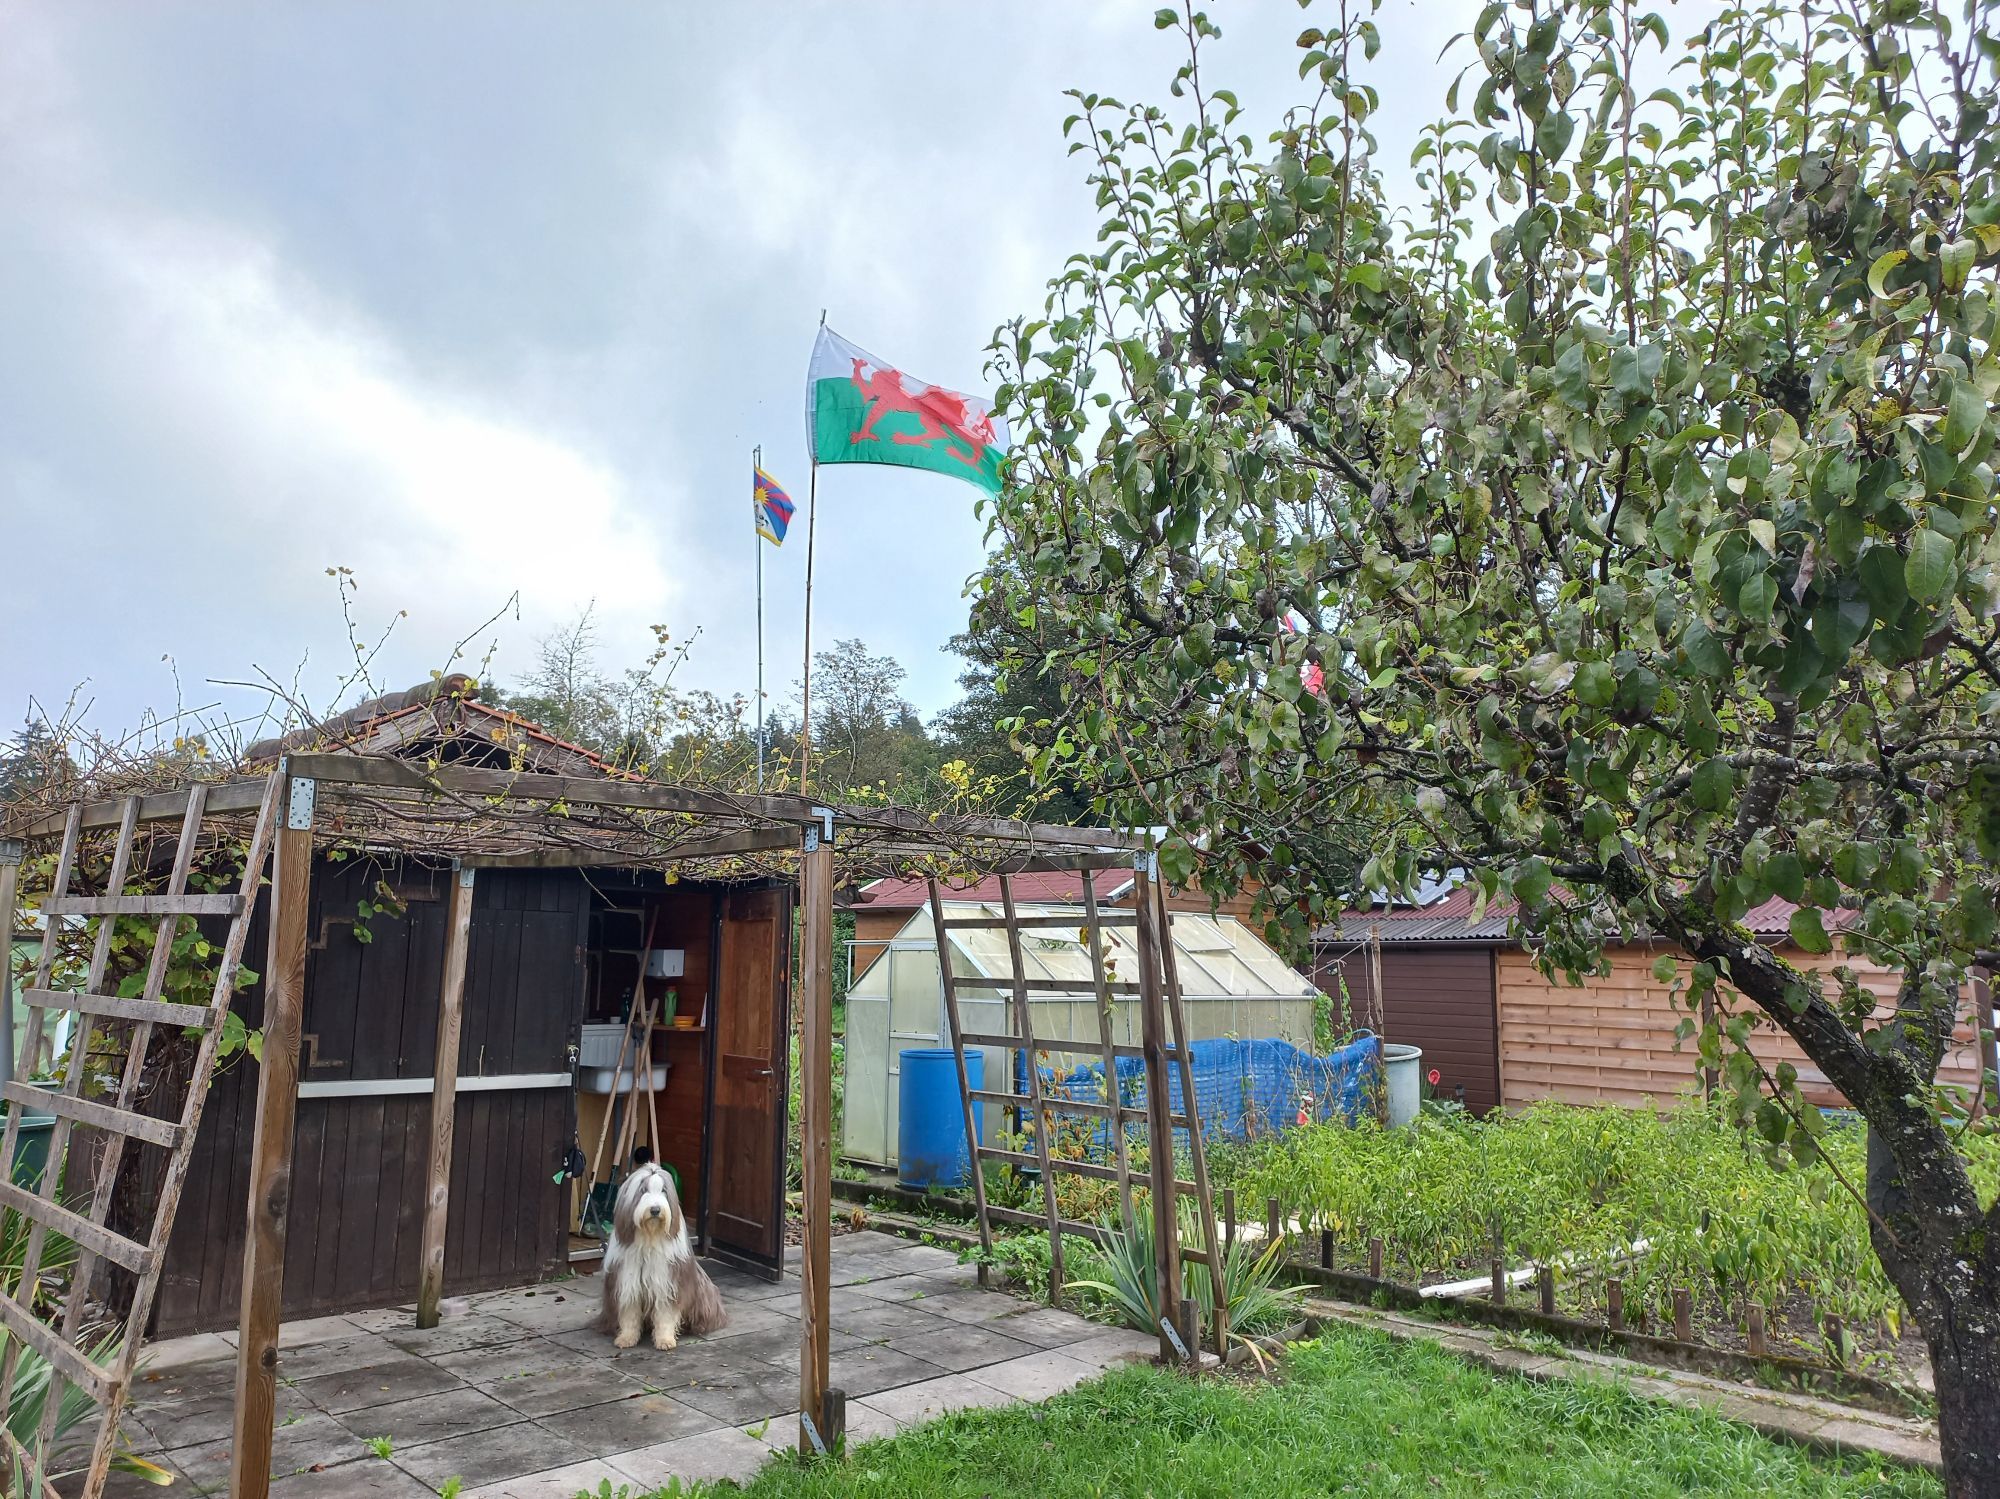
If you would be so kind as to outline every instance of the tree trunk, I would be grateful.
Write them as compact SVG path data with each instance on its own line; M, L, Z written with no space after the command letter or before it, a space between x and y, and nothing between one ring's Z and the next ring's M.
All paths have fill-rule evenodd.
M1933 1327L1924 1327L1936 1383L1946 1492L1950 1499L1996 1499L2000 1494L2000 1339L1992 1331L2000 1314L2000 1303L1988 1295L1977 1307L1950 1307Z

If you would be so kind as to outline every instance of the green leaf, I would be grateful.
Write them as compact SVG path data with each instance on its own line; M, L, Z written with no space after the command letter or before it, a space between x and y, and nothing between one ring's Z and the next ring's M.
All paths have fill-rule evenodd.
M1830 952L1832 944L1823 924L1820 912L1816 907L1804 906L1794 911L1789 924L1789 933L1792 941L1805 952L1818 955Z
M1797 855L1789 852L1780 852L1767 861L1764 873L1774 892L1786 900L1796 903L1804 898L1804 885L1803 866Z
M1566 113L1558 109L1550 112L1542 120L1536 131L1536 146L1550 162L1555 162L1561 159L1573 135L1576 121Z
M1515 870L1513 881L1514 895L1523 905L1531 908L1540 906L1546 898L1553 881L1552 872L1546 862L1537 857L1526 861Z
M1955 550L1950 539L1937 531L1926 528L1912 534L1904 567L1904 581L1911 597L1922 602L1929 602L1940 598L1950 590L1955 572Z
M1872 264L1867 277L1868 289L1872 295L1879 298L1886 296L1886 279L1895 269L1910 257L1907 249L1896 249L1879 256Z
M1705 623L1697 619L1690 622L1683 634L1681 643L1694 669L1702 675L1714 679L1721 679L1729 674L1732 664L1728 653L1722 642Z
M1616 694L1617 682L1611 667L1606 662L1594 661L1579 664L1571 688L1580 702L1593 707L1606 707L1612 702Z
M1988 404L1977 384L1969 379L1959 379L1954 385L1942 431L1944 446L1955 456L1964 452L1978 435L1988 416Z
M1671 954L1663 954L1654 961L1651 970L1652 975L1655 981L1671 984L1678 976L1678 962Z
M1734 793L1737 778L1735 768L1726 760L1718 757L1705 760L1693 773L1690 784L1690 794L1696 805L1704 810L1718 811L1727 806Z

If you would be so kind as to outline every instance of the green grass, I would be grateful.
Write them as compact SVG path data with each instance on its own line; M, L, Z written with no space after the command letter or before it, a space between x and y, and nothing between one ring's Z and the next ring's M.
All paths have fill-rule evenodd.
M1929 1475L1813 1456L1707 1415L1637 1398L1599 1379L1540 1384L1491 1377L1429 1344L1397 1344L1373 1334L1341 1330L1298 1349L1282 1382L1250 1386L1214 1379L1195 1381L1148 1367L1125 1368L1044 1405L962 1412L890 1440L861 1445L841 1464L776 1461L744 1492L754 1499L816 1499L820 1496L1216 1496L1221 1499L1341 1494L1527 1496L1725 1495L1777 1499L1793 1496L1936 1496L1941 1488Z

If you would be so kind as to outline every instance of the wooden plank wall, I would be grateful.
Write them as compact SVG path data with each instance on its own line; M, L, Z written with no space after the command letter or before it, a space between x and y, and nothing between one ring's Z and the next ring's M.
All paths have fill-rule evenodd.
M1670 947L1629 946L1609 952L1612 972L1579 988L1542 976L1526 951L1502 949L1497 964L1501 1068L1505 1103L1511 1107L1548 1097L1574 1102L1636 1104L1665 1101L1699 1084L1693 1048L1675 1051L1674 1029L1684 1015L1650 971L1656 958ZM1798 1068L1802 1088L1815 1103L1837 1106L1845 1101L1788 1037L1767 1022L1758 1028L1753 1050L1768 1067L1786 1061ZM1957 1043L1940 1072L1940 1080L1972 1087L1979 1076L1970 1026L1961 1025ZM1825 973L1849 960L1839 955L1812 956L1787 948L1782 955L1802 968ZM1898 975L1864 968L1866 986L1886 1001L1894 999Z
M301 1078L307 1082L431 1077L444 936L444 871L323 863L315 871ZM354 1098L307 1098L299 1101L284 1303L287 1318L397 1303L415 1296L429 1134L428 1093ZM586 885L571 872L494 870L479 881L460 1076L568 1071L567 1051L580 1011ZM452 1293L533 1280L567 1262L562 1191L552 1178L571 1139L573 1095L567 1088L462 1093L455 1113L453 1213L447 1243L447 1290ZM256 1067L241 1057L214 1080L161 1283L155 1320L156 1335L234 1325L240 1281ZM356 906L385 875L407 902L407 916L375 915L367 943L353 934ZM238 995L237 1009L253 1027L262 1016L260 986Z
M1435 1067L1439 1072L1438 1094L1449 1097L1462 1085L1467 1108L1481 1115L1500 1104L1493 949L1481 945L1425 947L1384 944L1381 955L1383 984L1387 1001L1382 1014L1386 1041L1421 1047L1425 1074ZM1314 978L1329 993L1335 966L1346 982L1356 1025L1373 1012L1372 986L1366 949L1347 951L1337 964L1327 963Z

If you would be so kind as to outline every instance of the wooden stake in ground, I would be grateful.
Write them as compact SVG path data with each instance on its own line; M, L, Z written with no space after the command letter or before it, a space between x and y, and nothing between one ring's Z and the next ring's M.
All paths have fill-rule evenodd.
M1691 1291L1685 1288L1675 1288L1672 1292L1672 1311L1676 1340L1690 1344L1693 1340Z
M1607 1283L1607 1324L1613 1330L1622 1330L1624 1326L1624 1297L1622 1279L1612 1277Z
M1752 1358L1768 1357L1765 1310L1761 1304L1752 1299L1746 1307L1746 1350Z

